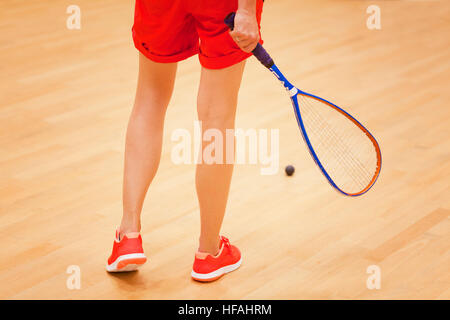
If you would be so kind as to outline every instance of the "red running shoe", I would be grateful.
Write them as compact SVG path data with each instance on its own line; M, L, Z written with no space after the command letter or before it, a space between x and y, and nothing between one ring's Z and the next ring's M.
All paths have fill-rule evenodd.
M137 269L146 262L147 259L143 251L142 244L142 239L140 233L132 233L124 235L122 239L119 239L119 233L120 232L116 231L116 237L114 242L113 247L112 253L108 260L106 268L107 272L118 272L133 271Z
M215 257L207 253L197 252L195 255L195 259L191 275L194 280L205 282L213 281L219 278L225 274L233 271L240 267L242 260L240 250L235 246L230 244L229 240L221 235L220 240L220 248L219 252Z

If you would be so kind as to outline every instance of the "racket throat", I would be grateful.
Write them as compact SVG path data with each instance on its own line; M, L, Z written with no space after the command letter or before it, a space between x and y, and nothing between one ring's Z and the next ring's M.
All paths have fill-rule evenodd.
M299 92L299 90L295 87L294 87L290 89L287 89L289 94L290 94L290 97L292 97L296 96Z
M290 83L281 72L276 65L273 65L269 70L271 71L282 84L286 90L287 90L291 97L295 96L300 91Z

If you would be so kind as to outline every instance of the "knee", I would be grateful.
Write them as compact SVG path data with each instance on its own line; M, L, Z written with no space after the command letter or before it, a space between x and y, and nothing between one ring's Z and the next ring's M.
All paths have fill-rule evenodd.
M201 122L204 129L217 129L223 131L221 130L228 129L233 129L234 127L234 118L232 115L226 114L219 114L215 115L208 115L204 117L198 117Z
M207 106L199 104L198 109L198 115L199 121L201 121L204 128L215 128L219 129L234 128L235 116L235 106L218 105L210 106L212 105Z
M146 99L148 100L140 99L136 99L133 110L132 115L148 120L160 120L164 118L167 109L167 105L168 105L165 101L161 101L156 99Z

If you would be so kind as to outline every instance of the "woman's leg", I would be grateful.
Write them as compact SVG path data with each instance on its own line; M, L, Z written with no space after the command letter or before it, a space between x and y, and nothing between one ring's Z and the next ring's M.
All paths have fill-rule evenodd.
M219 234L225 211L233 169L233 164L226 164L226 129L234 129L237 98L240 85L245 64L245 60L239 63L225 69L215 70L202 68L200 84L198 96L198 115L199 119L202 123L202 133L209 129L217 129L222 133L223 141L223 153L224 164L208 164L202 163L197 165L196 178L196 188L199 201L201 220L201 231L199 241L199 251L210 253L214 255L219 251ZM231 144L227 144L234 146L234 139ZM203 143L203 147L209 143Z
M157 170L160 160L165 113L172 94L177 67L177 63L157 63L150 60L140 53L139 64L139 75L135 103L129 121L126 138L123 189L123 215L120 227L120 234L141 231L140 215L147 190Z

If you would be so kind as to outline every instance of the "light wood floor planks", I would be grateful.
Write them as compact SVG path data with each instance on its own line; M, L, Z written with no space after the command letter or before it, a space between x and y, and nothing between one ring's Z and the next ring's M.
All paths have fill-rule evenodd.
M168 111L162 162L145 204L142 231L149 263L136 274L107 275L104 265L111 249L115 225L120 221L122 162L125 130L134 95L137 72L137 53L132 44L131 33L133 6L131 1L78 0L82 15L82 30L67 30L66 9L73 1L49 1L2 0L0 8L0 298L19 299L181 299L281 299L450 299L450 293L450 57L450 6L448 1L389 1L287 0L266 1L263 17L263 36L266 46L282 70L301 88L328 97L356 115L378 137L383 153L383 168L379 181L366 196L354 199L345 198L332 191L315 167L303 145L285 93L268 72L252 59L248 62L240 96L237 126L243 128L280 129L280 173L262 177L259 165L241 165L236 167L223 233L240 247L245 257L242 268L217 282L205 285L191 281L189 275L199 229L199 215L194 186L194 165L174 165L170 159L172 130L185 128L192 132L200 65L196 56L180 64L174 97ZM366 7L377 3L381 9L382 30L371 31L366 28ZM367 268L375 264L381 269L381 290L367 290ZM69 290L66 286L70 264L81 268L81 290ZM281 168L292 163L297 168L294 177L286 179Z

